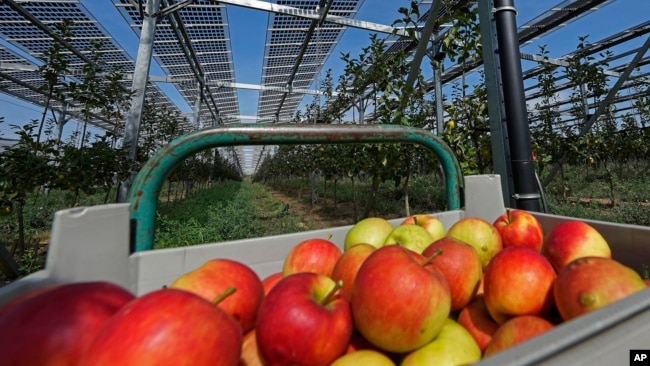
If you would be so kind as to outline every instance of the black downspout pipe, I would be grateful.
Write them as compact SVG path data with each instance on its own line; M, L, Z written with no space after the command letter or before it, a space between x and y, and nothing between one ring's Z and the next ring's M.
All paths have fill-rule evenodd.
M519 44L516 23L516 10L514 6L514 0L494 0L494 14L503 87L503 93L507 131L507 139L509 146L514 188L514 197L516 204L516 208L532 211L540 212L539 193L536 182L534 163L532 157L532 147L523 82Z

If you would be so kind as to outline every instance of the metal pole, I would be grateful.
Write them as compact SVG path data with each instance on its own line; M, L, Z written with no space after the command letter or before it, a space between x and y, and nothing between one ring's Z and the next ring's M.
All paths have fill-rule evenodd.
M194 107L193 116L193 120L196 129L200 129L200 114L201 110L202 94L203 96L202 89L202 83L198 81L197 86L197 94Z
M441 80L442 76L442 72L440 67L436 67L433 71L434 71L434 83L435 103L436 111L437 131L437 135L441 136L444 130L444 119L442 87L442 83Z
M419 39L418 44L411 63L411 68L407 77L406 86L413 86L417 78L420 74L420 68L421 62L427 51L430 39L437 21L441 1L437 0L433 0L429 14Z
M487 95L488 111L490 123L491 145L493 171L501 177L502 192L504 199L504 206L509 207L515 207L513 196L513 180L509 154L504 102L499 62L497 55L496 32L493 14L494 4L492 0L478 1L480 26L481 26L482 54Z
M515 192L513 196L517 208L533 211L540 211L539 194L536 183L534 162L532 158L532 146L529 128L522 74L521 59L516 23L516 11L513 0L495 0L494 14L497 34L499 59L501 67L501 77L503 85L503 93L507 124L507 129L513 177Z
M55 138L57 142L60 142L62 137L63 131L63 129L65 125L70 119L68 118L66 113L67 109L67 104L63 104L62 109L59 113L59 118L56 125L56 134Z
M129 152L128 159L131 161L136 161L140 123L141 121L152 54L155 30L159 15L161 0L147 0L145 5L138 50L135 65L131 90L133 93L130 109L127 116L124 138L124 145L129 147ZM122 182L118 195L117 202L125 202L127 198L129 189L132 179L127 182Z

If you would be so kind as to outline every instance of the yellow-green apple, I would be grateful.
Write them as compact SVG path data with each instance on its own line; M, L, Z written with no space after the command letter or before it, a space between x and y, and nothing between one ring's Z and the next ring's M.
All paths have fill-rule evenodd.
M558 272L567 264L572 261L581 257L594 256L606 258L611 258L611 250L608 243L598 231L592 226L580 220L569 220L561 223L552 228L546 236L542 250L542 254L547 257L549 261Z
M150 292L140 296L123 307L106 323L94 338L82 361L81 366L146 365L239 365L243 338L240 325L235 319L213 303L189 291L166 288Z
M451 311L454 312L458 311L467 305L476 295L481 279L483 271L479 256L474 247L451 237L443 237L430 244L421 254L428 258L444 275L449 285L451 296Z
M254 327L257 312L264 296L263 284L257 274L248 266L238 261L222 258L217 258L206 261L203 265L180 276L167 287L174 289L182 289L196 294L211 302L230 288L235 288L235 292L221 301L216 305L232 316L240 323L243 332L246 332Z
M648 288L641 277L637 272L615 260L609 258L595 257L582 257L571 262L562 268L559 273L554 285L555 300L561 317L565 321L603 307L639 291Z
M341 290L346 297L350 298L355 277L361 265L370 254L376 250L376 247L366 243L359 243L344 251L335 265L331 277L333 280L342 282Z
M300 242L292 248L285 258L282 269L283 276L285 277L295 273L306 272L318 273L326 276L330 276L335 265L342 253L341 249L335 244L329 240L320 238L312 238Z
M77 365L90 345L93 338L111 317L124 306L135 298L133 294L120 286L110 283L101 281L64 284L51 288L42 289L23 298L6 310L0 318L0 365Z
M442 365L462 365L471 364L480 361L482 355L479 347L469 332L455 321L450 318L446 321L437 337L427 344L422 347L407 354L399 365L401 366Z
M351 306L355 326L365 339L382 350L390 352L409 352L431 341L438 334L450 312L451 298L448 284L442 273L422 255L398 245L389 245L377 249L365 260L358 272L352 289Z
M502 240L500 235L496 228L489 222L479 217L465 217L454 223L447 232L447 236L454 238L467 243L475 248L480 257L483 270L484 270L494 255L502 249Z
M268 294L260 307L256 329L256 339L262 358L272 365L329 365L346 352L354 328L348 299L340 292L340 285L327 276L311 272L303 272L284 277Z
M243 336L243 340L241 354L241 358L239 366L263 366L268 365L263 359L259 351L256 338L256 333L255 329L252 329Z
M458 313L457 322L467 330L472 336L482 352L483 352L492 338L493 335L499 327L499 325L490 315L486 307L482 296L478 296Z
M418 253L422 253L423 250L434 241L434 239L427 230L420 226L415 224L404 224L396 227L388 236L384 242L384 246L389 245L399 245Z
M555 271L546 258L537 251L528 247L520 246L511 246L502 250L494 256L484 274L484 299L486 307L493 318L497 323L502 324L509 318L520 315L534 315L543 316L551 312L554 306L553 289L553 284L557 276Z
M346 354L340 357L331 364L331 366L358 366L362 365L383 366L395 366L395 364L389 356L379 351L375 350L365 349Z
M267 276L262 279L262 283L265 296L273 287L274 286L283 278L282 272L276 272Z
M377 247L382 247L386 238L392 231L394 227L390 222L383 218L377 217L369 217L359 221L348 230L344 242L344 250L346 250L352 246L359 243L367 243Z
M439 239L445 236L446 232L444 225L439 219L434 216L425 214L416 214L407 217L402 221L400 225L411 224L415 224L421 226L426 229L433 238L435 240Z
M491 341L485 349L484 353L484 357L490 356L524 342L553 329L554 325L547 320L541 317L533 315L522 315L510 319L501 325L494 334Z
M540 252L544 241L544 236L542 227L537 218L528 211L506 208L506 212L497 218L492 224L499 232L502 239L502 244L504 248L515 245L527 246L539 252Z

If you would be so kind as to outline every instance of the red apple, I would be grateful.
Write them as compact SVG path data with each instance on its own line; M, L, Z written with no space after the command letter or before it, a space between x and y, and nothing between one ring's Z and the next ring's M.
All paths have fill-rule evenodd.
M219 307L231 315L240 323L243 332L246 332L254 327L258 309L264 296L264 289L261 281L255 272L248 266L240 262L222 258L217 258L208 261L198 268L182 275L170 284L168 288L182 289L196 294L211 302L228 289L234 287L234 293L218 303Z
M145 365L239 365L242 346L242 332L239 323L222 309L201 297L188 291L168 288L154 291L141 296L127 304L108 321L93 340L83 359L82 366Z
M499 328L494 334L491 341L486 348L484 354L484 358L526 341L553 329L554 325L545 319L534 315L522 315L510 319L499 327Z
M263 359L259 351L256 338L256 333L255 329L253 329L245 334L243 338L242 350L241 354L241 358L239 366L263 366L267 364Z
M485 271L484 280L484 299L487 309L497 323L502 324L509 318L521 315L534 315L543 316L551 312L554 306L553 291L553 284L557 275L546 258L536 251L528 247L522 246L511 246L502 250L494 257Z
M262 283L264 290L264 294L267 295L270 290L283 278L282 272L275 272L262 279Z
M647 286L650 286L650 279L645 279L644 282Z
M575 260L562 268L554 285L554 294L558 310L563 320L568 320L603 307L639 291L644 290L648 287L636 271L612 259L599 257L584 257Z
M478 254L474 248L468 244L460 241L451 237L444 237L430 244L421 254L428 258L444 275L449 285L451 296L451 311L454 312L459 310L466 306L476 295L482 276L482 266Z
M444 225L439 219L431 215L423 214L416 214L408 217L403 220L400 225L413 224L419 225L427 230L434 240L437 240L445 236L446 233Z
M351 295L353 284L357 273L361 265L370 254L376 250L376 247L366 243L360 243L351 247L342 254L336 264L332 272L331 278L336 281L342 281L342 285L341 290L345 296L349 299Z
M296 365L300 364L319 365L328 365L346 352L353 330L353 325L349 302L342 294L337 283L327 276L311 272L303 272L284 277L268 294L260 307L256 329L256 340L263 359L274 365Z
M0 307L0 317L1 317L12 309L18 306L28 299L42 293L51 290L59 285L53 284L46 285L40 286L23 293L20 295L10 300L1 306Z
M376 247L381 247L387 237L392 231L394 227L390 222L383 218L377 217L368 217L358 222L350 228L346 235L344 242L344 249L346 250L358 243L365 243L370 244Z
M286 277L292 274L303 272L311 272L321 274L327 276L331 276L332 271L338 259L342 253L341 249L332 242L328 240L319 238L311 238L303 241L294 246L288 254L285 259L282 270L283 276Z
M351 304L354 321L357 330L370 342L384 351L393 352L408 352L424 345L432 340L439 332L450 313L451 299L449 287L443 274L432 264L427 262L424 256L398 245L380 247L366 259L359 270L352 289Z
M486 268L492 257L502 249L502 240L500 235L496 228L489 222L478 217L467 217L461 219L452 225L447 232L447 236L454 238L467 243L475 248L481 260L483 271Z
M523 210L512 210L507 208L505 213L498 217L493 224L502 237L502 243L504 248L515 245L527 246L541 253L544 237L542 227L538 220L530 212Z
M84 353L89 347L93 338L109 319L121 308L136 297L122 287L106 282L84 282L60 285L25 298L7 311L0 319L0 365L60 365L64 364L75 365L79 363Z
M558 272L567 264L572 261L581 257L594 256L606 258L611 258L611 251L609 245L599 232L590 225L582 221L576 220L569 220L556 225L546 236L542 250L542 254L547 257L549 261Z
M472 336L483 353L484 351L496 331L499 327L499 325L490 315L486 307L482 296L479 296L462 309L458 315L457 322L465 328Z

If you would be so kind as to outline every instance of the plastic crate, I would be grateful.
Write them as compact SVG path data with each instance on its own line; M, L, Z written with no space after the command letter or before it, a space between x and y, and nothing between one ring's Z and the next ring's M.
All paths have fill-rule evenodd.
M134 213L134 202L139 202L139 209L155 210L155 202L145 202L147 195L156 198L164 177L159 170L170 171L178 161L206 147L222 146L251 144L251 138L258 129L218 132L219 137L193 136L189 141L203 140L200 145L187 149L187 140L179 141L150 161L137 177L130 203L102 205L61 210L55 214L45 269L30 275L0 289L0 305L29 290L43 284L101 280L117 283L140 295L167 285L180 275L196 268L211 258L231 258L247 264L262 277L280 270L285 257L293 246L304 239L331 236L331 240L342 247L345 235L351 226L346 226L275 236L158 250L138 250L137 231L143 230L142 218ZM599 310L560 325L553 330L521 345L482 360L481 365L581 364L608 365L628 364L630 349L650 349L650 291L646 290ZM447 228L463 217L476 216L492 222L505 211L499 175L481 175L460 177L454 157L444 157L446 148L443 144L441 149L433 150L441 160L447 159L446 171L449 211L434 213ZM275 143L292 143L386 142L390 141L418 143L428 147L442 143L435 138L415 129L355 128L334 140L330 134L340 133L317 128L295 129L272 130ZM598 229L611 246L614 258L638 271L646 264L650 264L650 227L585 220ZM574 218L538 213L538 217L546 232L558 223ZM254 141L268 145L268 136ZM306 134L296 138L298 132ZM460 202L463 207L453 207Z

